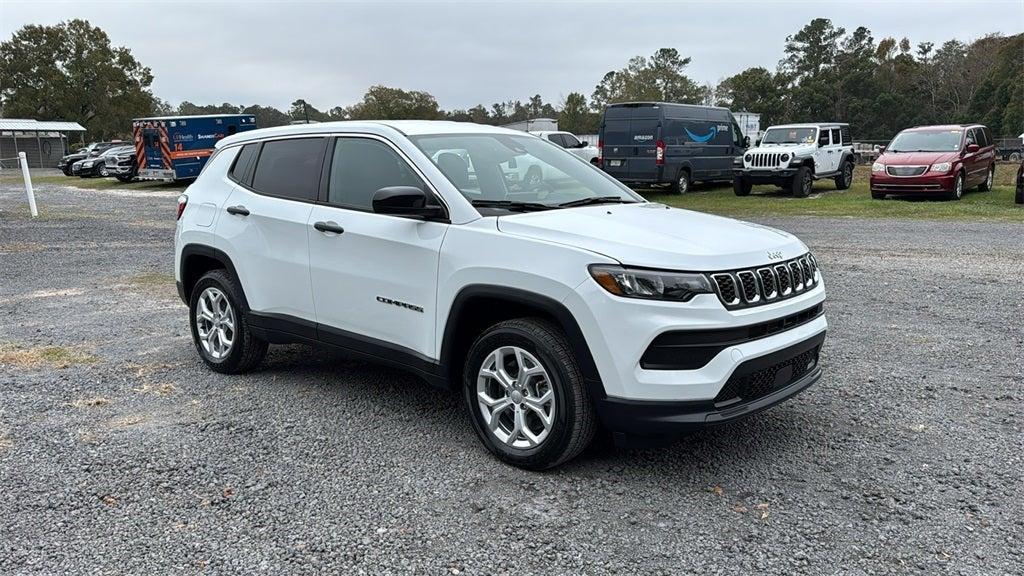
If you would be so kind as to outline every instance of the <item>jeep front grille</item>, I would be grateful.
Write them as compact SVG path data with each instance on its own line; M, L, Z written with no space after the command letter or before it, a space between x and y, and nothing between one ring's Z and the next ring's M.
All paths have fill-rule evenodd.
M781 153L777 153L753 152L751 156L750 166L756 168L774 168L780 166L780 161Z
M821 281L816 259L808 253L800 257L770 266L713 273L709 274L720 300L727 309L737 309L760 305L792 297L814 288Z

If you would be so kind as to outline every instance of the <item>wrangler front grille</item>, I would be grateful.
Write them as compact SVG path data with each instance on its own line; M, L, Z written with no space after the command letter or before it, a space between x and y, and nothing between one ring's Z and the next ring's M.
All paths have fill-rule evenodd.
M813 288L821 281L817 264L812 254L808 253L797 258L770 266L709 274L720 300L729 309L746 308L796 296Z
M751 155L750 166L757 168L771 168L778 167L781 162L782 153L752 153Z

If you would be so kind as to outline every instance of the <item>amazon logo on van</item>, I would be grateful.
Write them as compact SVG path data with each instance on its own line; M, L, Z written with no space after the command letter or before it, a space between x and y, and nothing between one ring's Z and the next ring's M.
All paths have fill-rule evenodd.
M640 135L638 134L633 137L634 141L649 141L653 140L653 135Z

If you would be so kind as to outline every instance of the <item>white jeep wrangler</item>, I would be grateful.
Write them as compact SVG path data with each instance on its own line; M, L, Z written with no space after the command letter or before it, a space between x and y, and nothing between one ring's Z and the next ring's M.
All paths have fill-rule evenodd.
M855 163L849 125L844 123L820 123L816 124L794 124L769 127L755 148L746 151L734 170L734 191L737 196L749 196L753 184L773 184L792 191L794 197L807 197L811 192L814 180L834 179L837 190L847 190L852 184Z

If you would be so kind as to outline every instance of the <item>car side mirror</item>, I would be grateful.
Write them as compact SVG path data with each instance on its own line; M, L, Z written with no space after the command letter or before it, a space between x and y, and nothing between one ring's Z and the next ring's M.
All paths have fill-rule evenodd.
M750 146L750 141L751 143L749 136L744 136L742 142L743 147L745 148L749 148Z
M971 143L966 146L966 152L969 153L974 153L979 151L980 150L980 146L974 143Z
M444 211L441 206L429 203L428 195L422 189L412 186L393 186L379 189L375 192L372 201L372 205L374 213L404 216L417 216L427 218L444 217Z
M883 145L877 147L878 149L879 154L883 153L885 152L887 147Z
M761 144L762 141L759 137L755 142L755 147L759 147ZM749 138L748 136L747 138Z
M589 142L587 141L581 141L579 147L581 148L589 146Z

